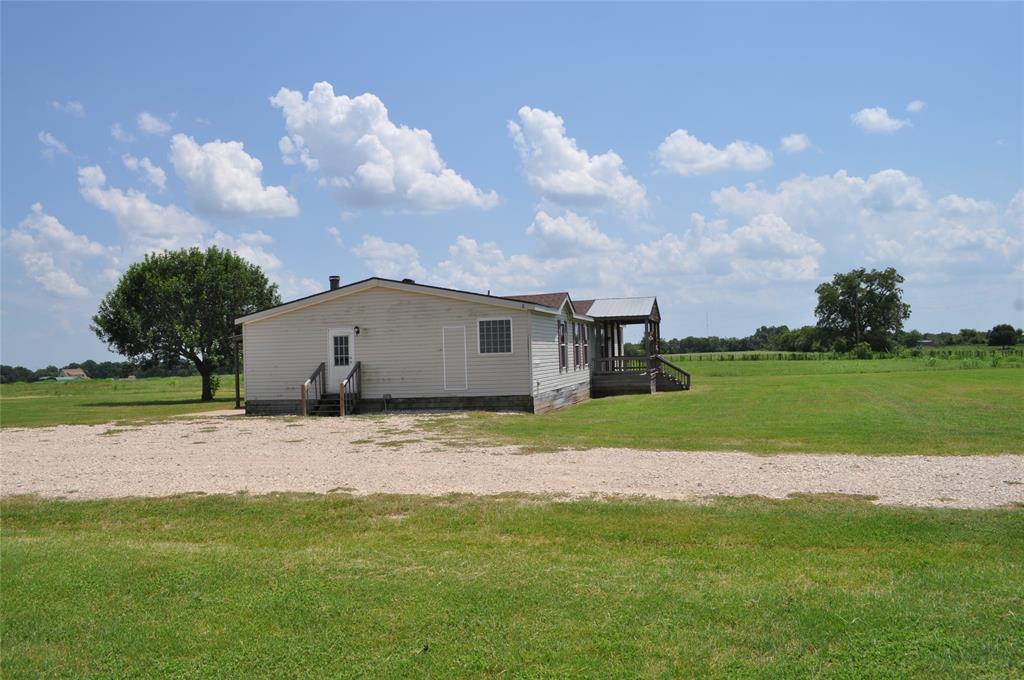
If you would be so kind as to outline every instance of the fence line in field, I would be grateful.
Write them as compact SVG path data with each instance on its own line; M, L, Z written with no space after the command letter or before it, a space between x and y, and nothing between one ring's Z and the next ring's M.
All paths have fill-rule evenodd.
M831 352L744 351L738 352L680 353L670 355L686 361L803 361L822 361L854 358L849 353ZM926 358L933 357L937 359L989 359L993 357L1015 357L1024 359L1024 349L985 347L983 348L914 348L891 353L879 352L872 353L871 359Z

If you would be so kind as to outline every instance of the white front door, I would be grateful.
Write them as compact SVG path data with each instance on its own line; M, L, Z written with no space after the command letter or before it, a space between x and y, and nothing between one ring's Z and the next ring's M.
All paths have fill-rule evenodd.
M466 390L468 383L467 348L466 341L466 326L442 327L443 390L449 391Z
M340 382L346 378L355 360L355 336L351 328L337 328L328 330L327 385L327 392L334 393L339 391Z

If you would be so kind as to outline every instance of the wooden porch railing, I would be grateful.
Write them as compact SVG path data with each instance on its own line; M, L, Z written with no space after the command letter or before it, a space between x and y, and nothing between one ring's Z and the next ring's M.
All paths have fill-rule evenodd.
M600 374L621 373L647 373L650 369L649 358L645 356L614 356L596 359L594 373Z
M300 390L301 410L303 416L309 415L310 411L310 401L315 406L326 391L326 364L321 362L308 379L302 385Z
M361 365L359 361L356 361L347 375L341 382L339 386L339 415L343 416L354 414L361 398Z
M691 383L691 375L689 372L668 360L662 355L654 355L652 358L654 367L659 371L673 378L684 386L684 389L690 389Z

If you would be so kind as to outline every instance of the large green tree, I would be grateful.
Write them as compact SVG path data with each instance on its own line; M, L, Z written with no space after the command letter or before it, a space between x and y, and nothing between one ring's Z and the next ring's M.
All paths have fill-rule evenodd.
M838 340L838 344L849 348L861 342L868 342L875 351L888 350L894 336L902 330L903 322L910 316L910 306L902 301L902 290L900 286L905 279L892 267L880 271L861 268L845 273L836 273L831 282L823 283L816 288L818 302L815 311L818 327Z
M993 327L987 334L987 341L990 346L1011 346L1016 344L1018 340L1018 332L1011 324L1000 324Z
M113 350L143 365L173 366L184 360L192 363L202 377L202 401L213 400L214 389L212 378L218 369L229 365L236 318L280 303L277 285L270 283L259 267L249 263L231 251L211 247L205 251L193 248L147 255L143 261L133 264L102 301L91 328Z

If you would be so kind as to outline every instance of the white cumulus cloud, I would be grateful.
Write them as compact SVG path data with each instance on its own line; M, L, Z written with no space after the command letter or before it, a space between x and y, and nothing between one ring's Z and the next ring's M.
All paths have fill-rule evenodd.
M359 246L352 249L353 253L362 260L366 268L372 275L395 279L409 278L420 279L425 277L427 273L420 263L418 250L413 245L386 241L376 235L364 235Z
M280 259L262 246L272 243L272 239L262 232L248 233L243 233L235 237L218 230L210 240L209 244L234 251L238 255L249 262L260 267L266 272L273 272L283 267Z
M351 97L336 94L330 82L317 82L306 97L300 92L283 88L270 100L274 107L282 110L287 134L279 143L285 163L300 163L310 172L318 173L321 186L332 189L340 203L346 208L357 209L375 206L394 210L418 212L433 212L466 206L489 209L498 203L498 195L492 191L482 191L445 164L429 131L395 124L381 100L371 93Z
M99 165L79 168L79 191L88 202L113 215L135 250L140 251L170 249L194 245L200 242L203 234L210 229L205 222L173 204L163 205L152 202L145 193L132 189L126 191L106 186L106 177Z
M54 100L50 102L50 107L61 113L81 118L85 116L85 107L80 101L74 100L63 102Z
M38 132L38 138L42 145L42 154L48 158L54 158L57 154L71 156L71 150L51 133L44 131Z
M801 133L794 133L783 137L780 139L780 146L782 150L788 153L799 153L804 151L811 147L811 141L808 135Z
M258 230L254 232L244 232L238 237L244 242L252 244L269 244L273 242L272 237L261 230Z
M959 265L958 274L989 273L1008 269L1009 263L1021 256L1022 236L1014 232L1010 210L1002 211L993 202L954 194L933 201L921 180L896 169L887 169L862 178L843 172L818 177L800 176L783 182L773 191L751 186L741 188L727 187L712 193L711 197L723 213L751 218L761 214L773 214L831 246L845 258L851 257L873 262L925 268L940 263L947 267L943 274L955 273L948 265Z
M762 146L741 140L733 141L721 149L700 140L682 128L672 133L659 145L656 155L662 167L681 176L699 175L729 170L756 171L766 169L772 165L772 153Z
M561 255L568 255L581 252L609 250L616 245L611 238L593 225L592 221L571 211L567 211L563 214L553 216L542 210L537 212L532 224L527 229L528 234L537 238L545 245L546 252Z
M146 111L143 111L137 115L137 126L139 130L147 134L160 135L167 134L171 129L171 125L166 121Z
M125 143L134 141L134 135L133 135L125 130L120 123L114 123L111 127L111 135L116 141Z
M106 247L91 240L87 236L76 233L64 225L55 217L46 213L41 203L31 205L31 212L19 224L17 228L5 234L5 246L18 253L18 258L28 275L48 292L61 297L82 297L89 294L88 289L77 281L72 271L80 269L83 259L97 257L110 261L115 259L116 249Z
M923 111L927 107L927 103L921 100L914 100L906 105L906 111L912 113L917 113Z
M344 247L344 242L340 231L336 226L331 226L326 229L327 232L333 239L339 247Z
M127 169L140 173L151 186L160 192L164 191L166 187L166 173L162 168L152 163L148 157L144 157L140 159L130 154L124 154L121 159Z
M708 220L701 214L693 213L689 228L680 235L669 233L652 242L641 244L635 250L631 271L644 273L649 279L662 282L667 287L673 286L672 277L687 274L729 285L774 281L807 281L817 276L824 247L812 237L796 231L782 218L771 214L758 215L742 226L731 231L724 220Z
M269 217L296 216L299 212L298 202L283 186L264 186L261 181L262 163L245 152L242 142L217 140L200 145L191 137L178 133L172 138L170 158L176 173L182 180L191 199L200 210L216 214L265 216Z
M42 286L47 291L58 296L75 298L89 296L89 291L64 270L58 266L50 253L42 252L27 252L20 255L20 260L29 276Z
M811 282L820 276L825 247L814 238L791 227L786 221L775 215L758 215L735 229L725 220L709 220L694 212L689 227L680 232L667 232L655 239L641 242L614 240L614 249L567 248L545 251L536 256L504 252L496 243L482 243L462 235L448 248L448 257L427 269L427 279L447 286L504 294L570 289L580 295L631 295L656 293L668 296L684 295L688 300L741 297L769 283L786 284ZM544 232L562 234L566 224L558 224ZM577 228L567 230L574 235L597 227ZM580 239L571 237L567 239L577 244ZM540 231L534 223L534 236Z
M633 177L626 173L622 158L613 151L593 155L578 147L576 140L567 136L563 119L550 111L523 106L518 111L519 122L508 121L508 130L521 157L528 183L546 199L557 204L573 207L616 207L627 214L638 215L647 212L648 204L645 187Z
M31 206L31 212L19 225L19 229L13 232L21 245L33 247L42 247L48 250L57 250L75 255L96 256L108 254L107 248L83 235L74 232L66 227L55 217L46 213L41 203L36 203Z
M949 194L940 199L937 203L939 210L948 215L966 216L971 215L989 214L996 212L996 205L990 201L974 199L974 198L961 196L956 194Z
M891 133L910 125L910 121L903 119L895 119L890 116L886 108L880 107L872 107L870 108L865 108L851 115L851 119L853 123L865 131L875 133Z
M439 263L432 271L432 277L441 284L473 291L494 291L519 292L528 290L535 291L543 287L551 272L562 267L562 261L537 259L523 254L506 256L497 244L492 242L479 243L474 239L460 235L448 249L448 257Z

